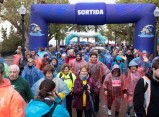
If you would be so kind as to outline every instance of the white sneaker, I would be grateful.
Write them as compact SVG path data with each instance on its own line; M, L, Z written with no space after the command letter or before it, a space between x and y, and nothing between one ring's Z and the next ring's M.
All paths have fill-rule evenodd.
M111 116L112 112L111 114L111 110L108 109L108 116Z

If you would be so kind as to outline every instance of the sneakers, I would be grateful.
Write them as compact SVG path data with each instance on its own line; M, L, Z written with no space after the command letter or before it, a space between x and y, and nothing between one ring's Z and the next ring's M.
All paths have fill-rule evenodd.
M108 116L111 116L112 112L111 114L111 110L108 109Z

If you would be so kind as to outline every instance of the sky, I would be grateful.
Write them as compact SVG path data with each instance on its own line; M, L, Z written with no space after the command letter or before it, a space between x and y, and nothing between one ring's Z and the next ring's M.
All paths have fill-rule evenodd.
M115 0L69 0L70 3L73 4L80 2L104 2L108 4L114 4L115 2Z

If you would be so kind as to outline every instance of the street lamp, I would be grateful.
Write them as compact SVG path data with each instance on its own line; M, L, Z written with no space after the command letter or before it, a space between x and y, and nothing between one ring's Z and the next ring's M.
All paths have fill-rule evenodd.
M133 44L132 43L131 32L131 28L133 24L132 23L128 23L129 28L128 29L128 35L129 45Z
M154 57L157 56L157 44L158 30L157 26L158 22L159 12L159 8L157 6L156 9L154 11L154 15L156 19L156 23L155 21L156 25L155 37L154 42Z
M22 26L21 24L22 28L22 33L21 31L22 35L22 55L24 60L25 56L25 43L24 30L24 17L26 13L26 9L23 4L22 4L20 8L19 7L19 12L22 18L21 20Z

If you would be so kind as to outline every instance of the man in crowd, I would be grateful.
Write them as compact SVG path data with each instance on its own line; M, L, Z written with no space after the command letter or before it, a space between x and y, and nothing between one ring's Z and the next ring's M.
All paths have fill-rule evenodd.
M25 101L28 102L32 99L33 99L33 97L30 86L29 85L28 81L27 81L23 78L19 76L20 69L19 68L17 65L10 65L9 68L9 79L11 83L11 84L14 88L14 89L18 91Z
M32 88L32 85L41 78L45 77L44 76L44 74L36 67L33 59L31 58L28 59L28 64L27 65L22 72L22 76L21 74L22 78L26 79L29 83Z
M159 105L159 74L159 56L152 61L152 74L150 74L146 73L146 75L138 81L135 90L134 95L134 99L133 101L134 105L134 109L136 113L137 117L159 117L159 111L158 113Z
M105 77L110 71L107 67L107 66L102 63L103 62L98 61L98 54L95 52L91 52L90 55L90 61L85 65L87 66L92 77L95 81L96 82L96 86L98 86L99 90L100 90L102 83L102 81ZM94 110L97 114L99 110L99 94L97 95L95 95L95 99Z

